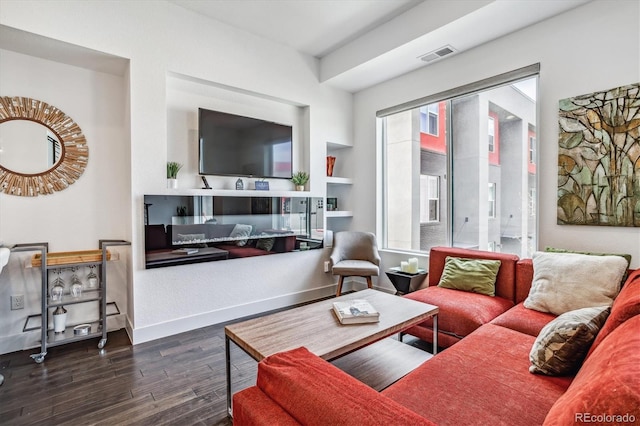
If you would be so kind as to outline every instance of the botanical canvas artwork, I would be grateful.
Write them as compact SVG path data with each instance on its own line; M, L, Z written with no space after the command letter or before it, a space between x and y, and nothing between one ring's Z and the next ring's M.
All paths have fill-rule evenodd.
M565 99L559 101L559 129L558 185L557 224L590 225L636 227L640 225L640 83Z

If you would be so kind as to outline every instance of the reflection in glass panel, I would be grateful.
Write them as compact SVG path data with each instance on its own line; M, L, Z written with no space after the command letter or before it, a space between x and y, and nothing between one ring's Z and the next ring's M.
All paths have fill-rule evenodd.
M250 197L145 195L144 199L145 209L145 247L147 268L257 256L303 250L322 248L324 218L321 198L295 197Z

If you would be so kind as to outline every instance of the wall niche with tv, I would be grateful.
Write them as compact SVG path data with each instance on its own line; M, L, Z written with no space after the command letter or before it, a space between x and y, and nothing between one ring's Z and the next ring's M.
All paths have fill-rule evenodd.
M145 265L147 269L196 263L270 255L323 248L323 227L324 222L322 198L300 197L213 196L163 195L144 195Z
M167 76L167 159L184 164L179 176L179 188L199 189L203 186L200 176L205 176L213 190L235 190L235 183L239 177L244 181L244 189L254 189L254 181L265 179L269 182L269 190L278 192L293 191L294 187L290 180L292 173L301 170L310 171L309 110L308 106L262 94L172 73Z

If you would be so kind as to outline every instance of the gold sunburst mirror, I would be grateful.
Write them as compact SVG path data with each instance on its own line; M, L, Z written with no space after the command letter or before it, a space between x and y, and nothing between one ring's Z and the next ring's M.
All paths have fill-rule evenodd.
M41 101L24 97L0 97L0 191L10 195L30 197L49 194L63 190L76 181L83 173L88 163L88 148L86 140L78 124L58 108Z

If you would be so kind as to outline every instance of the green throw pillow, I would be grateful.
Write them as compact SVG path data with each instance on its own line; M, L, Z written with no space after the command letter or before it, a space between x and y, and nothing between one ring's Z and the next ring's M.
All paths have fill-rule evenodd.
M590 347L606 320L610 312L610 308L605 306L585 308L570 311L559 316L544 327L539 334L532 347L529 357L532 364L529 369L530 373L535 373L553 376L569 375L575 373L580 367Z
M500 260L472 259L452 257L448 256L445 260L445 266L438 285L440 287L477 293L495 297L495 283L497 274L501 264Z

